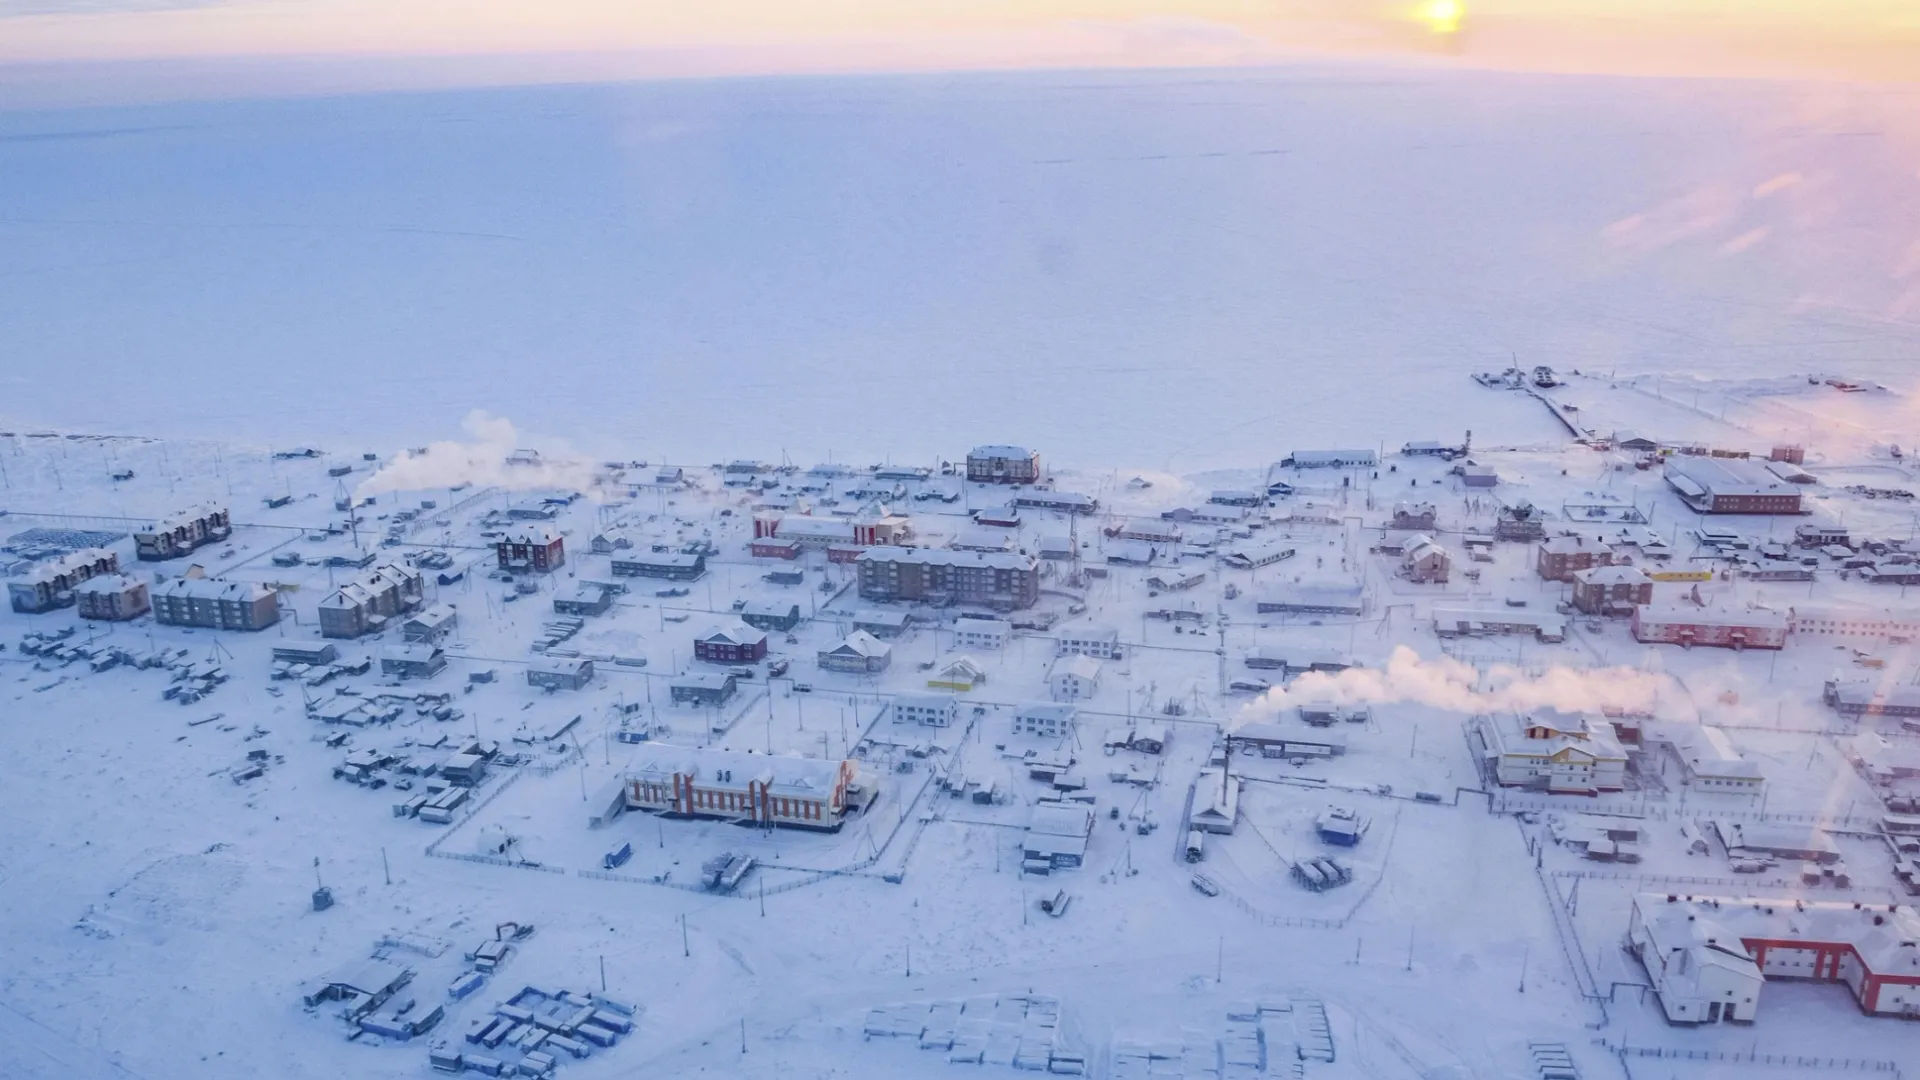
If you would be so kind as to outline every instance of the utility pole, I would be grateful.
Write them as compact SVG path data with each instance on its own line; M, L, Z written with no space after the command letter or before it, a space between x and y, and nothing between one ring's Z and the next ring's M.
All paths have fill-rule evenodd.
M690 957L690 945L688 935L686 917L684 913L680 917L683 935L683 957Z
M385 879L385 883L390 886L392 884L386 849L382 846L381 851L383 867L383 875Z

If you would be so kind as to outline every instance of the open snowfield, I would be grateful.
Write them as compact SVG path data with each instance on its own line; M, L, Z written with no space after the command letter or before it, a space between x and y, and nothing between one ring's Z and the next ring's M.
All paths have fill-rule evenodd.
M702 462L726 455L931 459L983 438L1044 430L1059 459L1097 468L1193 470L1267 458L1274 443L1365 445L1472 427L1484 442L1536 442L1555 433L1540 417L1460 394L1459 373L1522 363L1605 372L1748 377L1835 371L1907 387L1920 352L1920 112L1912 88L1535 77L1325 64L1285 71L709 81L0 112L1 422L90 432L392 442L449 434L469 408L487 408L530 431Z

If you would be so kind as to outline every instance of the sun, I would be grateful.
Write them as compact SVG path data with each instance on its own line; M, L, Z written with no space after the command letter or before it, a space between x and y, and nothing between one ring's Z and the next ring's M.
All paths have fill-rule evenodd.
M1416 18L1428 27L1431 32L1437 35L1449 35L1459 32L1467 14L1463 0L1424 0L1416 10Z

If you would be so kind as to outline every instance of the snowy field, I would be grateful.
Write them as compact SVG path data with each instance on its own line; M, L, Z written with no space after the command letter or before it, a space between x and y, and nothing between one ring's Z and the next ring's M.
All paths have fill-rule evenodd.
M1268 457L1273 444L1364 445L1471 427L1484 442L1535 443L1556 433L1542 417L1460 394L1459 372L1544 363L1561 370L1749 378L1823 371L1910 386L1920 302L1920 134L1910 89L1447 73L1413 68L1317 66L1285 71L709 81L0 112L1 424L109 433L391 443L450 434L469 408L486 408L535 433L699 462L731 455L928 460L981 439L1044 430L1057 458L1088 467L1190 471Z

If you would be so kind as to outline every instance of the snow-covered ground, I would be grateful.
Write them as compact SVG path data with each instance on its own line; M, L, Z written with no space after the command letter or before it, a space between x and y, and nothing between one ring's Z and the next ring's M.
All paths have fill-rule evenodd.
M977 440L1037 431L1076 465L1190 472L1270 455L1274 445L1371 445L1473 429L1484 442L1535 443L1556 431L1545 418L1456 393L1459 370L1541 363L1596 372L1754 378L1830 371L1907 386L1917 350L1920 133L1906 88L1521 76L1319 65L1295 71L690 81L0 113L0 281L8 361L0 370L0 423L93 432L388 443L449 433L473 406L595 451L636 446L655 456L933 459Z

